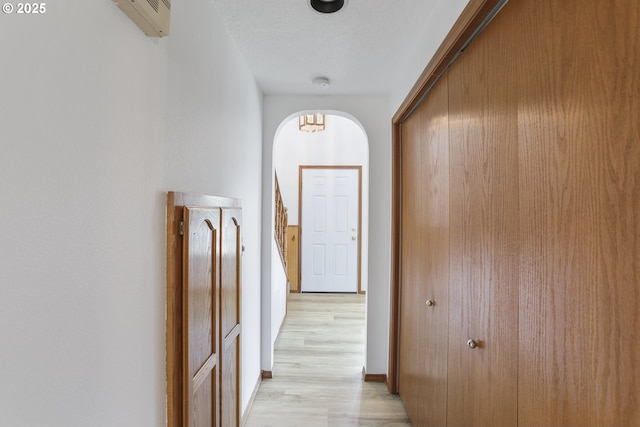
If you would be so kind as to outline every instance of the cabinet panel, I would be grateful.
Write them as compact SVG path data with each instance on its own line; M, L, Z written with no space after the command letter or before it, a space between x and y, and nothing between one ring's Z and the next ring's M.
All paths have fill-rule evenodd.
M240 349L241 289L241 269L240 271L242 253L241 232L241 211L237 209L222 209L221 290L220 300L221 304L221 380L221 417L223 426L241 426L240 377Z
M241 258L242 250L240 229L241 211L237 200L196 194L168 192L167 204L167 426L172 427L208 427L222 425L231 427L240 425L240 380Z
M184 391L184 425L192 427L207 427L219 425L216 385L218 372L218 347L217 318L219 308L217 294L219 287L219 252L220 210L216 208L190 208L184 207L184 225L183 314L184 331L183 338Z
M497 18L467 49L449 71L450 151L450 307L448 371L448 409L447 426L452 427L517 426L518 312L518 229L519 223L516 82L509 64L513 54L509 48L510 40L499 37ZM477 348L468 347L468 339L477 342Z

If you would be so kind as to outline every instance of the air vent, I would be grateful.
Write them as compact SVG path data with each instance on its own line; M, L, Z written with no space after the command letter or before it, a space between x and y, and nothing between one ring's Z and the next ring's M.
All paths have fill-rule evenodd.
M117 5L131 20L135 22L138 26L147 36L156 37L163 37L169 35L170 9L170 0L162 0L162 3L158 0L113 0Z
M158 11L158 0L147 0L147 1L152 7L157 13Z

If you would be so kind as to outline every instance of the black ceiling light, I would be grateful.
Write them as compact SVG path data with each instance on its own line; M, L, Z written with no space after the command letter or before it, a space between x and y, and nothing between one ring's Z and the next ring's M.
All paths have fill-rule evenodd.
M345 0L310 0L310 4L312 8L318 12L327 14L336 12L340 10L344 6Z

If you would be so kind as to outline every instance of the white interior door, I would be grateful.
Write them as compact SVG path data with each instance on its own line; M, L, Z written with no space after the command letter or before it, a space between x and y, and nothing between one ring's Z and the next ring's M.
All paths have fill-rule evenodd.
M358 292L359 238L359 177L360 169L352 169L302 168L301 185L302 204L301 209L301 291L306 292Z

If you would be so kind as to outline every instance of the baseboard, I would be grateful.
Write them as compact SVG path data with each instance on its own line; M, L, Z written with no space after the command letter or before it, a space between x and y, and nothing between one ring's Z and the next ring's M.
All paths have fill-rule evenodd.
M255 384L250 398L246 408L242 416L241 424L243 427L246 423L249 414L253 404L261 383L262 379L262 375L259 375Z
M270 371L263 370L261 373L261 379L272 379L273 377L273 373L274 372Z
M363 380L366 382L386 382L387 378L387 374L373 374L367 373L365 368L363 366L362 374L363 372Z

